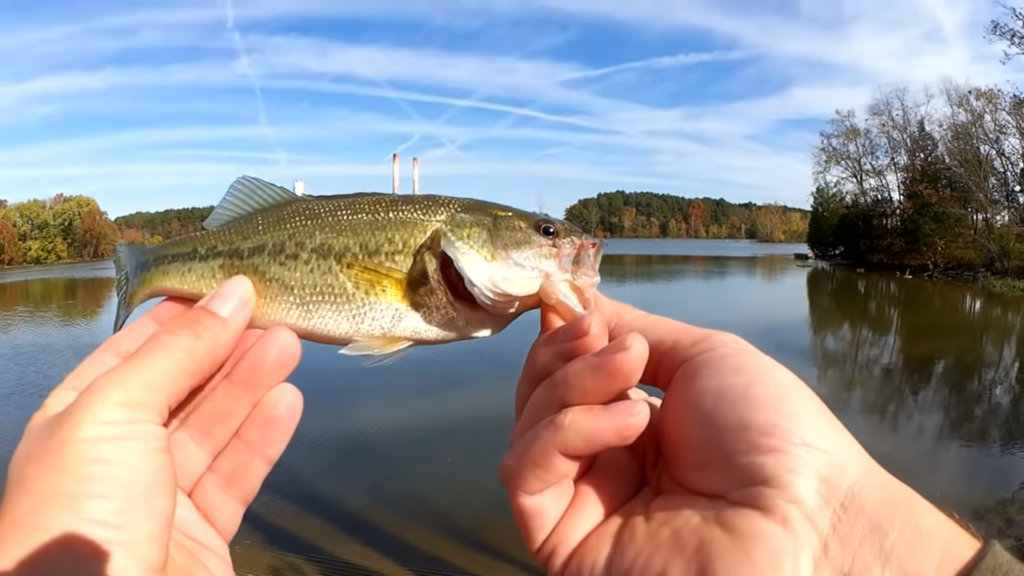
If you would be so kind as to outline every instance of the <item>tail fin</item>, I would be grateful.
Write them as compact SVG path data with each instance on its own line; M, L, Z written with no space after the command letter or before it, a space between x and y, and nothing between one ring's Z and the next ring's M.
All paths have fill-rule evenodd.
M113 333L119 332L136 306L132 304L131 297L137 288L139 263L145 256L147 248L141 245L129 244L119 244L116 248L114 259L116 275L116 283L117 305Z

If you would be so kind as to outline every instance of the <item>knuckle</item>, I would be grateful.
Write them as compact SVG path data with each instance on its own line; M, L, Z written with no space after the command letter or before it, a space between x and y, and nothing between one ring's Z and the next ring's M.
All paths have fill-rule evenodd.
M548 427L550 432L555 435L559 435L565 433L565 431L570 430L575 420L576 411L570 408L558 411L548 418Z
M165 331L165 337L175 342L185 343L198 347L205 346L208 342L217 338L225 325L226 320L207 310L200 308L196 308L181 317Z
M509 489L512 488L518 467L516 461L510 452L505 454L501 460L499 461L497 469L499 478L505 487Z
M710 347L717 348L728 348L732 349L739 348L748 348L752 345L745 339L737 334L721 330L712 330L705 343Z
M576 359L598 351L603 345L600 339L589 334L588 336L574 340L565 344L559 348L556 361L563 365L568 363Z

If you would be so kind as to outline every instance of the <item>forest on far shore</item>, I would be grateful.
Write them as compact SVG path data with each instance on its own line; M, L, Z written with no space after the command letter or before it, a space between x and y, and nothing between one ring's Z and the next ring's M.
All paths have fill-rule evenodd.
M807 210L774 204L759 205L752 203L735 204L722 199L692 198L649 192L627 192L619 191L601 193L594 197L581 199L566 209L565 218L588 233L605 238L680 238L749 239L767 242L805 242L810 214Z

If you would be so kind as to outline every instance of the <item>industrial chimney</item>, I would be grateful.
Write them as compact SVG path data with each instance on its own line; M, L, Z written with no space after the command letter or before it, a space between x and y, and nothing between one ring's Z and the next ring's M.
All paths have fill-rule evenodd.
M393 162L392 181L392 190L393 194L398 194L399 190L399 173L398 154L393 152L392 164Z
M419 194L419 167L418 158L414 156L413 161L413 194Z

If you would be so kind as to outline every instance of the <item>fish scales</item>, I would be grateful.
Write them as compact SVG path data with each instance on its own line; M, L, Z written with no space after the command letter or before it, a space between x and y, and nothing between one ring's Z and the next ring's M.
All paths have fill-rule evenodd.
M257 295L252 325L259 327L286 325L308 340L348 345L349 353L387 354L414 343L433 343L492 335L524 311L540 304L535 294L523 294L513 308L498 312L477 302L492 283L517 282L515 274L529 270L524 264L506 263L492 245L512 246L509 250L531 249L530 243L548 242L530 228L547 219L497 204L459 197L362 193L331 196L298 196L285 189L248 176L238 179L206 223L207 230L150 247L120 245L117 250L119 308L116 331L139 304L159 295L200 299L229 277L242 273L252 281ZM581 235L567 223L549 219L568 232Z
M417 334L426 340L447 335L421 323L401 302L383 300L364 285L351 283L341 268L344 261L371 261L403 271L410 268L415 251L450 212L459 208L459 202L426 203L397 196L392 198L375 198L376 203L347 199L296 202L275 213L262 213L230 227L193 236L154 254L141 278L135 305L154 294L174 291L184 297L197 298L213 290L221 281L240 273L252 279L258 296L253 320L261 325L284 324L303 332L317 333L330 338L341 338L354 326L359 326L361 336L382 337L396 329ZM389 211L378 217L382 207Z

